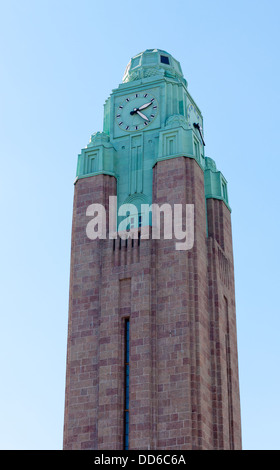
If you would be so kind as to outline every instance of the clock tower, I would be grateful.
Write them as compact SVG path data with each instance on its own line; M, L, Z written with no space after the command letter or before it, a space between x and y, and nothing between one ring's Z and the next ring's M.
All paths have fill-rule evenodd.
M126 68L122 82L105 101L103 131L94 133L78 157L73 213L64 431L64 449L112 449L116 450L241 449L241 436L233 252L232 246L231 217L226 180L211 157L206 156L202 113L190 94L179 62L167 52L157 49L149 49L132 58Z

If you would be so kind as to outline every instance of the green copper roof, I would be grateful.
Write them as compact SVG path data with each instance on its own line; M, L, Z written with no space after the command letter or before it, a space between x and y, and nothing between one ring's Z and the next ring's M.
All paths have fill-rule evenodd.
M123 78L123 83L124 83L152 76L158 76L175 78L187 85L186 79L184 79L180 63L172 57L172 55L165 51L160 49L148 49L132 57L126 68Z

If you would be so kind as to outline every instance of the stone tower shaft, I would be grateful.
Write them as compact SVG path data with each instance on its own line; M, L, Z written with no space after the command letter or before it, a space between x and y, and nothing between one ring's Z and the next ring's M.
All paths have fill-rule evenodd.
M201 112L189 94L180 64L166 51L150 49L130 59L122 82L105 103L103 132L94 133L87 147L79 154L74 198L72 236L64 436L64 449L137 449L185 450L198 449L241 449L241 433L233 253L231 225L231 211L228 200L227 182L213 160L206 156ZM152 238L152 217L145 218L141 204L170 207L173 222L175 206L183 207L183 228L187 225L185 206L193 206L193 244L187 249L177 249L174 231L169 238L164 236L164 216L160 218L160 238ZM105 208L100 219L96 218L96 231L102 218L103 224L102 236L90 238L86 228L95 215L87 209L96 203ZM122 232L110 233L109 204L111 196L117 197L116 228L123 222L128 236Z

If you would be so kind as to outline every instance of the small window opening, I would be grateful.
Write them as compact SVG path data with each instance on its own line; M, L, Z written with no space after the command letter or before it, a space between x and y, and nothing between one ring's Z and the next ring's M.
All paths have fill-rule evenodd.
M161 55L160 57L161 63L166 64L170 65L168 64L170 64L169 59L169 57Z

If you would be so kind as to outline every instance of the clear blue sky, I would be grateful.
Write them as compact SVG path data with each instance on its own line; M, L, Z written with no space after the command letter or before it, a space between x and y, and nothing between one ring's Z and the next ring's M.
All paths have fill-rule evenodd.
M1 166L0 200L1 208L1 253L0 430L0 449L62 449L70 255L73 192L77 155L95 131L102 130L103 104L111 92L121 81L126 65L132 56L148 48L161 48L171 53L181 64L191 94L203 112L207 155L212 158L228 180L233 225L243 444L244 449L280 449L280 401L279 216L279 86L280 82L279 31L280 0L191 1L187 0L127 2L82 0L0 0L0 144Z

